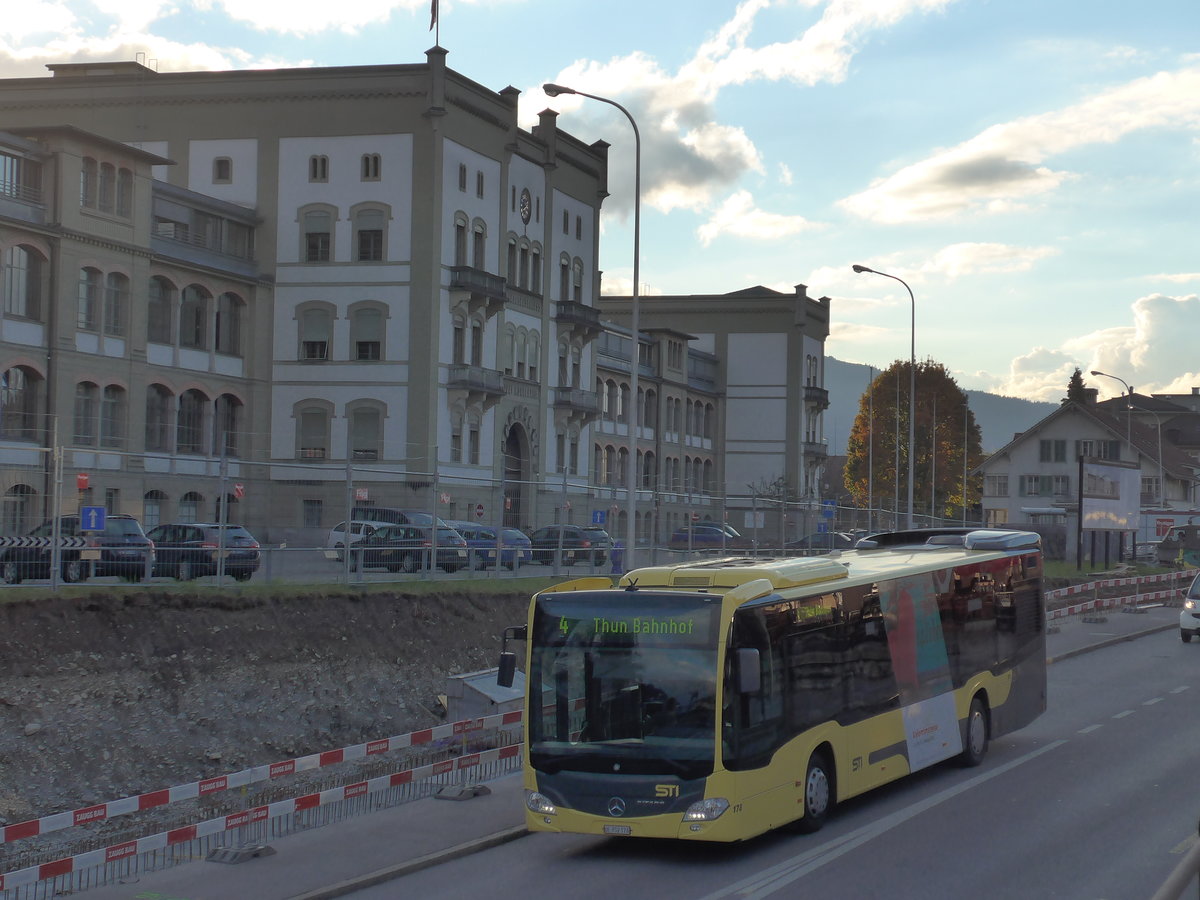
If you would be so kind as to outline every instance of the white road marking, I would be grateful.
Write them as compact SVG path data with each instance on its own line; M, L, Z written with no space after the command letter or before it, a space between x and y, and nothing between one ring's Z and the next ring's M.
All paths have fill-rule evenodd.
M1066 740L1057 740L1025 755L943 791L848 834L816 847L743 880L725 887L700 899L705 900L734 897L756 900L766 897L828 863L897 827L944 802L1065 744Z
M1181 693L1188 690L1190 686L1183 685L1185 686L1180 686L1175 688L1170 691L1170 693L1175 694Z
M1131 715L1135 712L1132 710L1126 710L1122 712L1117 714L1111 717L1114 719L1120 719Z
M1099 724L1094 724L1096 725L1091 725L1079 730L1077 733L1080 734L1087 734L1099 729L1103 727L1103 726Z
M1163 698L1159 697L1156 697L1143 702L1143 706L1147 706L1162 702Z

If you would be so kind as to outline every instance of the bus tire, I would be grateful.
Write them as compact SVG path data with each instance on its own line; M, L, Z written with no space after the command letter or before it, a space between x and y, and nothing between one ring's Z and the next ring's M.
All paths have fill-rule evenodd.
M796 822L796 830L806 834L816 832L823 826L834 806L834 785L832 769L824 753L818 750L810 758L804 779L802 800L804 808L804 816Z
M987 707L981 697L977 695L972 700L966 723L964 738L964 748L959 758L961 765L965 767L974 767L982 763L988 748L988 740L989 724Z

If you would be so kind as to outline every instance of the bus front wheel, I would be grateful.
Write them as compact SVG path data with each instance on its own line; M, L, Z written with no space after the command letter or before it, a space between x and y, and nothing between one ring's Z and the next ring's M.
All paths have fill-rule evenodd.
M988 718L986 705L980 697L976 696L972 700L966 723L964 748L960 757L961 764L966 767L973 767L981 764L986 754L988 746Z
M816 751L809 760L803 786L803 795L804 815L796 824L797 830L803 833L812 833L818 831L824 824L833 808L834 802L832 771L825 755Z

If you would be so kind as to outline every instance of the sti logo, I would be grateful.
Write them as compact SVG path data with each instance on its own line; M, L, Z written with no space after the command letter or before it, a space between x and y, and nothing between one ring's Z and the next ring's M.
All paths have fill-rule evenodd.
M672 797L678 797L680 792L678 785L670 784L659 784L655 786L655 796L659 798Z

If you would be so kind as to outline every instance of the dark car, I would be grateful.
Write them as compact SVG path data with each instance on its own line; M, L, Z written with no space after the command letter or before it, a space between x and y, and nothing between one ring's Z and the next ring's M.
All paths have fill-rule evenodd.
M60 575L65 583L79 582L94 574L99 577L113 575L132 580L142 580L147 574L147 562L154 563L154 545L143 531L138 521L129 515L107 514L104 532L82 532L79 515L60 516L59 534L63 544L60 557ZM15 585L25 579L50 578L54 521L47 521L30 533L27 545L4 548L0 557L0 570L6 583Z
M194 523L174 523L155 526L148 534L156 548L155 575L172 577L184 581L207 575L217 575L222 551L224 554L224 573L240 581L248 580L260 566L260 544L243 526L234 524Z
M811 534L797 540L785 543L785 550L820 550L824 551L850 549L854 547L857 539L854 535L844 532L836 532L831 531Z
M498 541L496 526L477 524L460 520L451 520L446 523L463 537L467 544L472 568L479 569L494 567ZM500 546L501 564L510 570L529 563L532 557L531 544L529 537L516 528L505 527L500 530L499 542Z
M697 522L678 529L670 537L668 546L672 549L719 551L727 551L752 549L753 542L739 533L729 525L715 522Z
M413 572L428 568L433 547L433 541L429 528L415 525L393 525L379 527L350 547L350 566L355 571L371 568L384 568L391 572ZM438 567L450 574L468 566L467 542L454 529L447 526L438 528L436 558Z
M547 565L553 564L561 545L564 563L568 565L581 563L599 566L606 562L614 544L609 535L602 527L589 525L549 525L536 530L530 536L533 561Z

